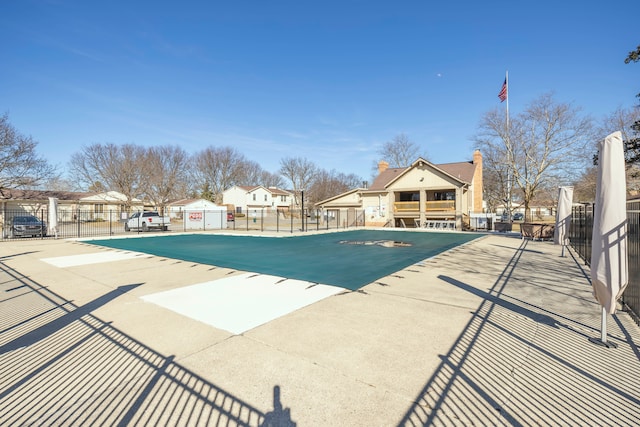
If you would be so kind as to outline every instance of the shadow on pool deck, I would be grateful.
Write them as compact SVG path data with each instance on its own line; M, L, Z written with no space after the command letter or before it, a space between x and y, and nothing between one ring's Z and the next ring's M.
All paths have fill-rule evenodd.
M106 424L110 425L151 424L266 425L294 425L290 419L290 411L282 406L279 386L274 386L274 409L265 413L176 363L173 356L164 356L91 314L93 310L139 285L120 287L89 303L78 307L0 262L3 292L12 295L0 302L0 311L4 314L0 351L0 420L6 425Z
M608 335L619 347L610 350L587 342L599 333L599 311L580 261L571 257L558 257L549 243L492 237L411 266L367 288L366 296L354 291L241 336L216 336L197 348L198 360L163 354L150 346L150 334L133 336L125 332L132 323L123 323L120 329L92 314L102 306L133 296L154 271L164 279L169 270L158 260L145 260L145 267L135 263L137 279L130 279L131 270L117 278L133 284L111 290L79 307L47 287L54 270L19 248L9 249L19 254L0 258L0 423L10 425L229 425L254 426L335 425L640 425L640 357L638 328L624 312L613 316ZM410 340L403 332L420 317L427 317L437 304L448 317L462 320L448 328ZM319 328L318 318L326 328L304 342L293 342L283 327L300 324ZM392 358L404 371L388 380L383 357L396 357L391 344L406 343L401 349L409 362ZM398 320L395 340L373 333L371 319ZM66 272L76 288L88 284L88 267ZM336 345L338 355L305 353L305 344L315 350L316 343ZM172 273L181 277L197 267L174 265ZM357 370L366 363L381 371L378 376ZM447 317L442 316L419 325L446 324ZM173 336L167 354L181 354ZM19 272L8 260L25 257ZM256 400L266 407L272 394L272 409L249 403ZM423 338L446 335L436 344ZM413 376L416 384L396 384ZM43 257L60 248L45 248ZM101 281L91 289L107 289ZM132 320L116 310L108 313ZM70 252L86 248L64 246ZM123 271L135 261L122 262ZM346 320L359 320L353 328ZM280 391L289 393L282 403ZM380 356L381 362L366 358ZM428 358L432 363L415 363Z
M543 252L527 249L528 242L524 240L488 293L446 276L439 277L454 286L481 297L483 301L449 352L440 356L440 364L403 418L399 425L510 425L514 426L535 425L637 425L640 420L640 395L625 384L626 370L639 372L640 353L629 331L617 315L613 316L617 327L609 334L636 357L627 360L630 366L610 366L617 374L617 381L602 372L608 356L619 357L588 342L588 337L597 335L600 330L577 320L583 315L570 304L556 304L550 299L545 308L526 303L522 300L503 295L508 286L513 289L514 274L524 252L539 254ZM531 273L529 287L545 275L535 277L530 265L523 267ZM576 269L584 274L578 260L571 253ZM578 293L569 297L584 300ZM557 266L549 265L552 271Z

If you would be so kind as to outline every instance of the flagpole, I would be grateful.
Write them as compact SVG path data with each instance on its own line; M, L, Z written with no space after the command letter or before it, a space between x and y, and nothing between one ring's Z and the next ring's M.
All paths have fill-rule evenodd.
M512 224L511 206L512 200L512 180L511 176L512 164L512 149L510 141L509 104L508 74L508 70L506 70L504 82L498 95L501 102L507 101L506 106L506 123L504 139L507 151L507 180L506 184L507 194L506 206L509 224ZM511 229L509 226L509 232Z
M509 88L508 75L508 69L506 72L505 80L507 89L506 104L506 117L507 133L509 130L509 91L508 86Z
M511 170L512 164L510 138L510 132L509 109L509 90L508 73L507 69L505 74L506 96L506 132L508 155L508 174L507 179L508 199L507 210L509 217L509 223L513 222L512 221L512 177Z

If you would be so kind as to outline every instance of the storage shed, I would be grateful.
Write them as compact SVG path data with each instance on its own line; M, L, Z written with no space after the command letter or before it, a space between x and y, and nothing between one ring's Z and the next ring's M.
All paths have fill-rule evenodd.
M205 199L184 199L172 203L168 205L169 214L171 218L174 230L200 230L223 229L227 229L227 210L226 206L219 206L212 202Z

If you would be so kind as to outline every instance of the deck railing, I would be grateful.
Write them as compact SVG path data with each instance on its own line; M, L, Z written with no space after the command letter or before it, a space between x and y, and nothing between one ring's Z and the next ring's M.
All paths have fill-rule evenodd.
M628 201L627 206L627 239L629 282L621 299L623 306L629 311L636 322L640 325L640 201ZM570 244L588 266L590 264L593 226L593 204L589 203L573 207L569 234Z
M455 211L455 201L449 200L445 200L443 201L427 201L425 207L426 211Z
M425 211L430 212L440 212L455 211L455 201L445 200L447 201L429 201L425 202ZM410 202L394 202L394 211L401 213L420 213L420 203L416 201L412 201Z
M407 213L412 212L418 213L419 211L419 202L415 201L411 201L413 202L395 202L394 205L394 212L403 212Z

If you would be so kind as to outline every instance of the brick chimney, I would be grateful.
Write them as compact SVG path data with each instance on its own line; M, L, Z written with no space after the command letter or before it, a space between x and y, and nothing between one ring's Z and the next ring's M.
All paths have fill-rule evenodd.
M379 174L387 170L389 166L389 163L383 160L378 163L378 170Z
M473 164L476 165L473 178L473 212L483 212L483 177L482 156L480 150L475 150L473 154Z

